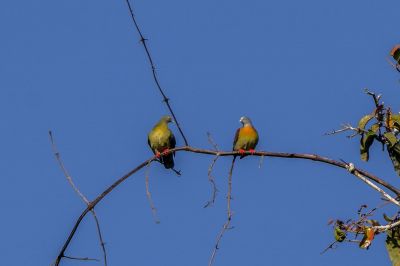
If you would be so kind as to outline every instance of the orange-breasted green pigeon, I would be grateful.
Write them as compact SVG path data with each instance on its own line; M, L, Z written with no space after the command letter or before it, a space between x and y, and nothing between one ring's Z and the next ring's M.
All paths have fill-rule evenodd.
M258 142L259 137L258 136L257 130L254 128L250 119L244 116L239 120L243 125L241 128L237 129L233 144L233 151L239 151L241 155L240 159L246 156L246 155L242 154L246 151L250 151L252 153L254 153L255 152L255 148Z
M148 134L148 143L150 147L154 154L158 157L160 161L165 167L165 168L169 169L174 167L174 162L173 158L176 153L170 153L169 150L175 148L176 142L175 138L172 132L168 127L168 123L173 122L170 116L167 115L162 117L159 121Z

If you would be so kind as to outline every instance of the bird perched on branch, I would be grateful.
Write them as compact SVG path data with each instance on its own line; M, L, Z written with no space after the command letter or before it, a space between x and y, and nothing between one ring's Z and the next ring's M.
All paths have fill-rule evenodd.
M259 139L257 130L253 127L251 120L248 117L242 116L239 121L244 125L241 128L237 129L233 144L233 151L237 151L241 154L240 159L241 159L246 156L244 153L246 151L253 153L255 152L255 148L257 144Z
M159 160L165 167L167 169L174 168L174 160L173 158L175 154L174 152L169 152L169 150L175 148L176 142L175 138L172 132L168 127L168 123L172 122L172 118L167 115L162 117L159 121L148 134L148 143L151 149L156 156Z

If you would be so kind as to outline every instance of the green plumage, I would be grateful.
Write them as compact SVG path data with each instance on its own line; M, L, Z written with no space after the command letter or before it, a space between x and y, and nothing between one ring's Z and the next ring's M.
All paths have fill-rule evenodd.
M163 116L160 120L153 128L148 135L148 144L155 155L162 153L167 150L175 148L176 142L175 138L172 132L168 127L168 123L172 122L171 116ZM176 153L169 153L165 155L159 157L161 163L168 169L174 167L174 162L173 158Z

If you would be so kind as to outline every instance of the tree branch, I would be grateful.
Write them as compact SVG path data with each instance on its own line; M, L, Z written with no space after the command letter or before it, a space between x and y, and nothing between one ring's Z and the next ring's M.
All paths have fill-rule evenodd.
M206 208L214 204L218 190L216 184L214 176L212 174L213 167L214 167L219 157L219 155L216 155L212 161L208 169L208 179L212 187L212 192L210 200L205 204L204 208Z
M188 146L189 145L187 140L175 115L169 102L170 99L167 97L162 88L158 79L155 65L148 47L146 42L149 40L144 37L144 36L135 18L135 16L131 5L129 1L130 0L126 0L127 5L133 22L136 29L140 37L140 41L142 44L145 50L150 66L151 66L153 78L156 85L159 91L163 98L163 101L167 106L173 118L182 137L186 146Z
M145 178L146 194L147 197L149 202L153 217L155 223L158 224L160 223L160 219L159 221L157 214L157 211L155 207L153 202L151 192L150 194L149 183L149 176L150 164L148 164L146 168Z
M158 159L154 156L143 162L126 174L121 177L105 190L94 200L86 208L77 219L74 226L68 236L56 259L55 265L58 266L63 257L65 252L76 232L76 231L84 217L106 196L125 180L140 170L148 164ZM249 152L245 152L246 155L253 156L259 156L283 158L294 159L299 159L310 160L320 162L342 168L347 170L348 166L346 163L338 161L328 158L313 154L291 153L257 151L253 153ZM208 155L218 155L221 157L228 156L241 155L236 151L229 151L229 152L201 149L188 146L181 147L178 147L170 150L170 152L178 152L183 151ZM394 187L390 184L376 176L358 168L354 168L354 171L350 172L351 174L358 173L390 190L398 196L400 196L400 190Z
M347 167L348 171L360 179L368 185L379 192L380 193L388 200L394 204L400 207L400 203L395 199L392 197L382 189L377 186L369 180L364 176L357 171L356 172L355 167L353 163L349 163Z
M231 228L230 225L232 218L233 214L231 210L232 189L232 177L234 165L236 158L234 155L231 165L228 177L228 182L227 203L227 219L217 237L215 245L210 258L208 266L212 266L214 262L217 251L219 249L219 245L221 240L223 236L226 231L227 230Z
M90 202L78 188L73 181L71 176L67 170L62 160L53 137L52 131L49 131L49 135L53 152L56 159L64 175L76 193L88 207L90 204ZM102 234L99 221L96 213L94 209L90 210L92 214L96 224L96 227L99 238L100 245L103 253L104 265L107 266L107 255L105 245ZM79 260L93 260L91 259L86 259L88 258L82 259L82 258ZM71 257L66 256L62 255L65 257L71 259Z
M391 223L387 225L378 226L374 226L373 228L375 231L382 232L387 231L395 227L400 225L400 220L398 221L397 221L393 223Z

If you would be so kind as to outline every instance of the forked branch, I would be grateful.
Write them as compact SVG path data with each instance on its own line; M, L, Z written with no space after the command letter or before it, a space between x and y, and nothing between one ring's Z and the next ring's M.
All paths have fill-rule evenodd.
M157 159L154 155L140 164L128 173L121 177L105 190L95 199L89 203L87 207L77 219L74 225L58 255L55 264L57 266L65 255L64 254L76 232L76 231L84 217L106 196L125 180L140 170L150 163ZM337 161L332 159L313 154L291 153L257 151L253 153L249 152L245 152L246 155L253 156L259 156L283 158L294 159L300 159L316 161L342 168L347 170L349 166L344 162ZM235 151L218 151L196 148L188 146L184 146L182 147L174 148L169 152L189 152L215 156L217 155L221 157L239 155L239 152ZM355 175L355 173L363 175L366 178L386 188L392 192L398 197L400 196L400 190L378 177L363 170L354 167L349 173ZM396 226L392 224L386 228L391 228Z
M53 152L56 159L64 175L73 189L86 205L89 206L90 202L78 188L73 181L71 176L67 170L61 158L61 156L58 150L53 136L52 131L49 131L49 135ZM98 236L103 255L104 263L105 266L107 266L107 255L105 246L105 242L104 242L100 225L97 215L93 207L91 210L90 210L92 214L95 221ZM78 260L95 260L97 259L81 258L76 258L64 255L62 256L65 258Z

